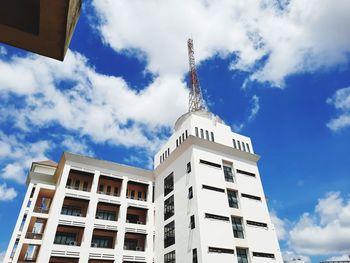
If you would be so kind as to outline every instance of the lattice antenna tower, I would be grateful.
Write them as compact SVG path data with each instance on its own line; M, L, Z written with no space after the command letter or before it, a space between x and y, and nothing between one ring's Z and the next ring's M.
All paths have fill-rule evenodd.
M188 45L189 67L189 79L190 77L189 86L190 91L189 96L189 112L192 112L200 110L205 110L206 108L203 98L198 77L196 68L194 55L193 40L190 38L187 43Z

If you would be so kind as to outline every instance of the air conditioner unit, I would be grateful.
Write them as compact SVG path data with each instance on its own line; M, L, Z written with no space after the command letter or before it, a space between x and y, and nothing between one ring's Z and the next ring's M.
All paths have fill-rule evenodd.
M91 243L91 247L98 247L98 244L96 243Z
M70 241L69 244L71 246L77 246L77 242L75 241Z
M136 247L136 251L141 251L143 249L140 247Z

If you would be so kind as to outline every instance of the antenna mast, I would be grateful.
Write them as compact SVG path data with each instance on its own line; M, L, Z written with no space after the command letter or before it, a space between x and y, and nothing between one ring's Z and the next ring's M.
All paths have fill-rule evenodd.
M187 43L188 45L189 67L189 75L190 79L189 86L190 84L189 103L189 112L192 112L206 109L203 99L201 90L198 77L197 74L195 63L193 44L193 40L190 38Z

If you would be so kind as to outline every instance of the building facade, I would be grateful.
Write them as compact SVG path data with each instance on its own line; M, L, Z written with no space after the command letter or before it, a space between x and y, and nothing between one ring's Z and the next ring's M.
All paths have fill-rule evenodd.
M33 163L27 179L28 189L5 258L5 263L16 262L70 262L88 263L104 262L129 263L133 262L162 263L232 263L252 263L283 262L274 226L271 221L257 165L260 156L255 154L250 138L235 133L216 116L204 109L184 114L176 121L174 133L154 157L154 170L150 171L64 152L58 164L51 162L39 162Z

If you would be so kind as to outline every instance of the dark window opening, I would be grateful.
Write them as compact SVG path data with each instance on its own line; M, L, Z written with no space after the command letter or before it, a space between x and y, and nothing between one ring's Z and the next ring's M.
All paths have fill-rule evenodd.
M221 165L219 164L204 160L200 159L200 163L215 167L217 168L221 168Z
M257 257L272 258L274 259L275 257L275 255L271 253L254 252L253 252L253 256Z
M175 251L172 251L164 255L164 263L173 263L177 262L175 260Z
M187 163L187 165L186 172L189 173L191 172L191 162Z
M206 185L202 185L202 188L205 189L219 192L223 193L226 191L223 189L211 186Z
M215 141L214 134L215 133L211 132L211 141L214 142Z
M258 222L254 221L246 220L246 223L249 225L253 225L255 226L267 228L268 225L266 223Z
M172 196L165 200L164 205L164 220L166 220L174 215L174 197L172 194Z
M256 200L261 201L261 198L257 196L246 194L242 193L241 196L244 197Z
M232 249L221 248L215 247L209 247L208 249L209 253L219 253L234 254L234 250Z
M236 191L228 190L227 191L229 206L232 208L238 208L238 204L237 193Z
M175 222L173 221L164 226L164 248L168 247L174 244L175 244Z
M193 229L195 228L195 217L193 214L190 218L190 228Z
M236 172L242 174L254 177L257 176L253 173L249 172L237 169Z
M236 249L237 253L237 262L240 263L248 263L248 261L247 250L242 248L238 248Z
M225 221L229 221L229 217L218 215L207 213L205 213L205 218L207 218L216 220Z
M192 249L192 263L198 263L197 250L198 249Z
M242 223L242 219L238 217L231 217L232 222L232 226L234 234L234 237L237 238L242 238L243 240L244 236L243 227Z
M234 182L233 174L232 172L232 168L228 166L225 166L224 164L223 168L225 179L225 181L230 182Z
M188 190L188 199L192 199L193 197L193 189L191 186Z
M173 191L174 187L174 176L172 172L171 174L167 176L164 180L164 196L165 196L171 192Z

